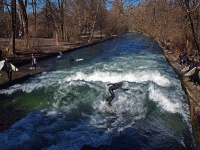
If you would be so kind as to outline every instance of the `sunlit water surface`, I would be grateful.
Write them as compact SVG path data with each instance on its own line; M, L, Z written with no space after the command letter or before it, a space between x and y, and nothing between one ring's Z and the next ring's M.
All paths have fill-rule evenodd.
M61 60L54 58L40 62L40 65L52 66L50 70L34 77L29 79L25 82L0 91L1 101L1 105L14 107L23 110L30 111L27 115L19 121L15 123L7 130L0 133L0 149L31 149L65 150L70 149L74 150L94 148L105 149L141 149L145 150L160 149L195 149L195 144L190 123L188 100L177 76L167 62L156 42L148 37L132 33L128 33L120 37L105 42L64 54L64 56ZM116 96L112 103L112 111L106 106L103 100L109 96L107 83L123 82L123 88L130 89L125 91L119 89L114 92ZM68 59L72 55L77 61L70 63Z

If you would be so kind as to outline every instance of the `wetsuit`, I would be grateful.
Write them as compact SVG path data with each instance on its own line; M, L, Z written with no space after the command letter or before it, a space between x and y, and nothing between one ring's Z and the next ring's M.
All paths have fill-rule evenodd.
M33 65L36 70L36 65L37 61L36 56L34 56L33 61Z
M71 62L75 61L73 57L71 56L69 59L70 63Z
M115 95L113 91L119 88L122 88L120 87L124 84L122 82L118 82L120 83L108 84L108 86L111 85L113 86L110 86L108 90L110 91L108 92L112 95L105 100L107 101L109 105L111 105L111 101L115 98Z
M60 51L60 57L61 59L63 55Z
M193 81L195 85L200 85L199 70L200 72L200 60L198 60L196 64L196 69L194 74L193 75Z
M10 62L7 61L9 60L5 60L4 65L5 70L6 70L9 81L11 81L12 77L12 68Z
M191 59L190 64L188 72L194 68L195 66L196 68L197 63L194 59L193 57L192 60ZM190 80L188 80L193 82L195 79L195 74L194 74L190 76L189 77Z
M34 55L32 53L31 60L32 68L34 65Z
M187 52L181 52L179 55L180 61L180 65L183 66L184 66L184 64L188 61Z

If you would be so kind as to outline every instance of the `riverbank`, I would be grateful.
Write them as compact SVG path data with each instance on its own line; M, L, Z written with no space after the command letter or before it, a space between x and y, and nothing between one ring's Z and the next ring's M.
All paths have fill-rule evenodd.
M159 45L163 51L165 57L174 70L175 72L178 76L182 84L183 89L186 93L188 95L190 111L191 123L196 144L196 149L199 150L200 150L200 91L196 85L195 87L193 82L189 82L189 78L183 76L185 75L180 72L180 66L176 60L178 55L173 49L167 50L165 45L160 42L158 42Z

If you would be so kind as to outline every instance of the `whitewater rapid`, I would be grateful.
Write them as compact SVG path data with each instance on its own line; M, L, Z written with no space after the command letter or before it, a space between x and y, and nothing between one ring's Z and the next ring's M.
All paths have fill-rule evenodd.
M134 34L130 33L116 40L108 41L102 44L79 50L68 55L64 55L61 60L51 59L47 62L51 62L55 69L43 73L29 79L21 84L17 84L7 89L1 90L0 94L9 99L9 102L4 104L31 111L23 118L11 126L11 128L1 133L0 134L0 147L11 149L15 147L19 149L31 149L35 148L44 149L81 149L82 146L87 145L94 147L105 145L110 149L118 145L118 149L124 147L131 149L135 147L139 149L152 148L156 148L166 149L166 143L170 143L167 146L172 148L179 149L186 147L194 148L194 143L190 121L189 110L187 97L182 89L181 84L177 76L167 62L164 57L161 50L155 42L152 46L152 40L142 36L138 39L146 39L139 42L132 39L136 38ZM123 82L123 88L128 89L127 91L119 90L114 91L116 96L112 103L112 111L105 105L104 101L109 95L107 83ZM72 55L82 60L70 63L67 58ZM118 137L123 144L119 145ZM126 145L127 139L130 144ZM150 143L143 143L144 140ZM121 138L122 135L127 138ZM35 143L38 143L37 147Z

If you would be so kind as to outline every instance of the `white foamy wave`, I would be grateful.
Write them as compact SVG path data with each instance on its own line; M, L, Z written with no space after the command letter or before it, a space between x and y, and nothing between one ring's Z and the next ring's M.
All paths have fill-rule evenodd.
M56 116L57 114L57 110L53 109L55 110L47 111L47 114L45 115L50 116Z
M138 120L144 118L147 112L147 110L144 106L143 102L142 101L142 97L144 97L144 95L143 94L139 95L141 96L135 95L133 91L129 91L131 92L123 92L119 94L116 94L116 98L112 102L112 107L110 108L106 106L105 102L102 101L102 99L97 99L94 103L93 108L98 111L102 113L99 114L105 113L105 117L101 118L99 115L95 115L91 116L90 124L94 125L97 128L107 128L106 133L115 132L121 132L130 127ZM113 115L107 115L107 113L115 114ZM123 115L126 114L125 116ZM126 118L128 117L129 119Z
M22 86L19 84L17 84L11 87L12 88L0 90L0 94L11 94L15 91L17 90L15 89L18 89Z
M11 94L15 92L16 91L20 90L24 92L29 93L33 91L34 89L38 89L44 86L42 85L44 84L38 83L30 83L32 84L28 83L30 84L17 84L13 86L12 86L8 89L1 90L0 93L3 94Z
M77 80L94 81L109 82L113 83L121 81L135 82L140 83L148 81L152 81L156 83L161 86L167 87L170 86L170 81L164 76L163 76L157 71L152 72L152 71L131 72L126 73L122 72L121 73L117 72L109 72L95 71L94 73L88 74L81 72L77 72L74 74L70 76L65 77L64 81L72 81Z
M26 82L21 84L16 84L12 86L7 89L0 90L0 94L11 94L15 92L16 91L20 91L28 93L30 93L34 90L40 89L40 88L44 87L48 87L52 85L54 85L58 83L59 85L59 81L60 79L56 77L58 76L56 75L61 74L62 76L64 71L60 72L62 71L56 71L58 72L53 72L48 74L45 72L40 75L30 79L30 82ZM62 83L61 81L60 83Z
M180 102L176 101L169 101L172 99L168 99L167 96L158 89L155 88L154 85L150 85L149 90L149 99L157 103L159 107L163 108L161 109L167 111L171 113L176 113L180 112L180 111L182 108Z

